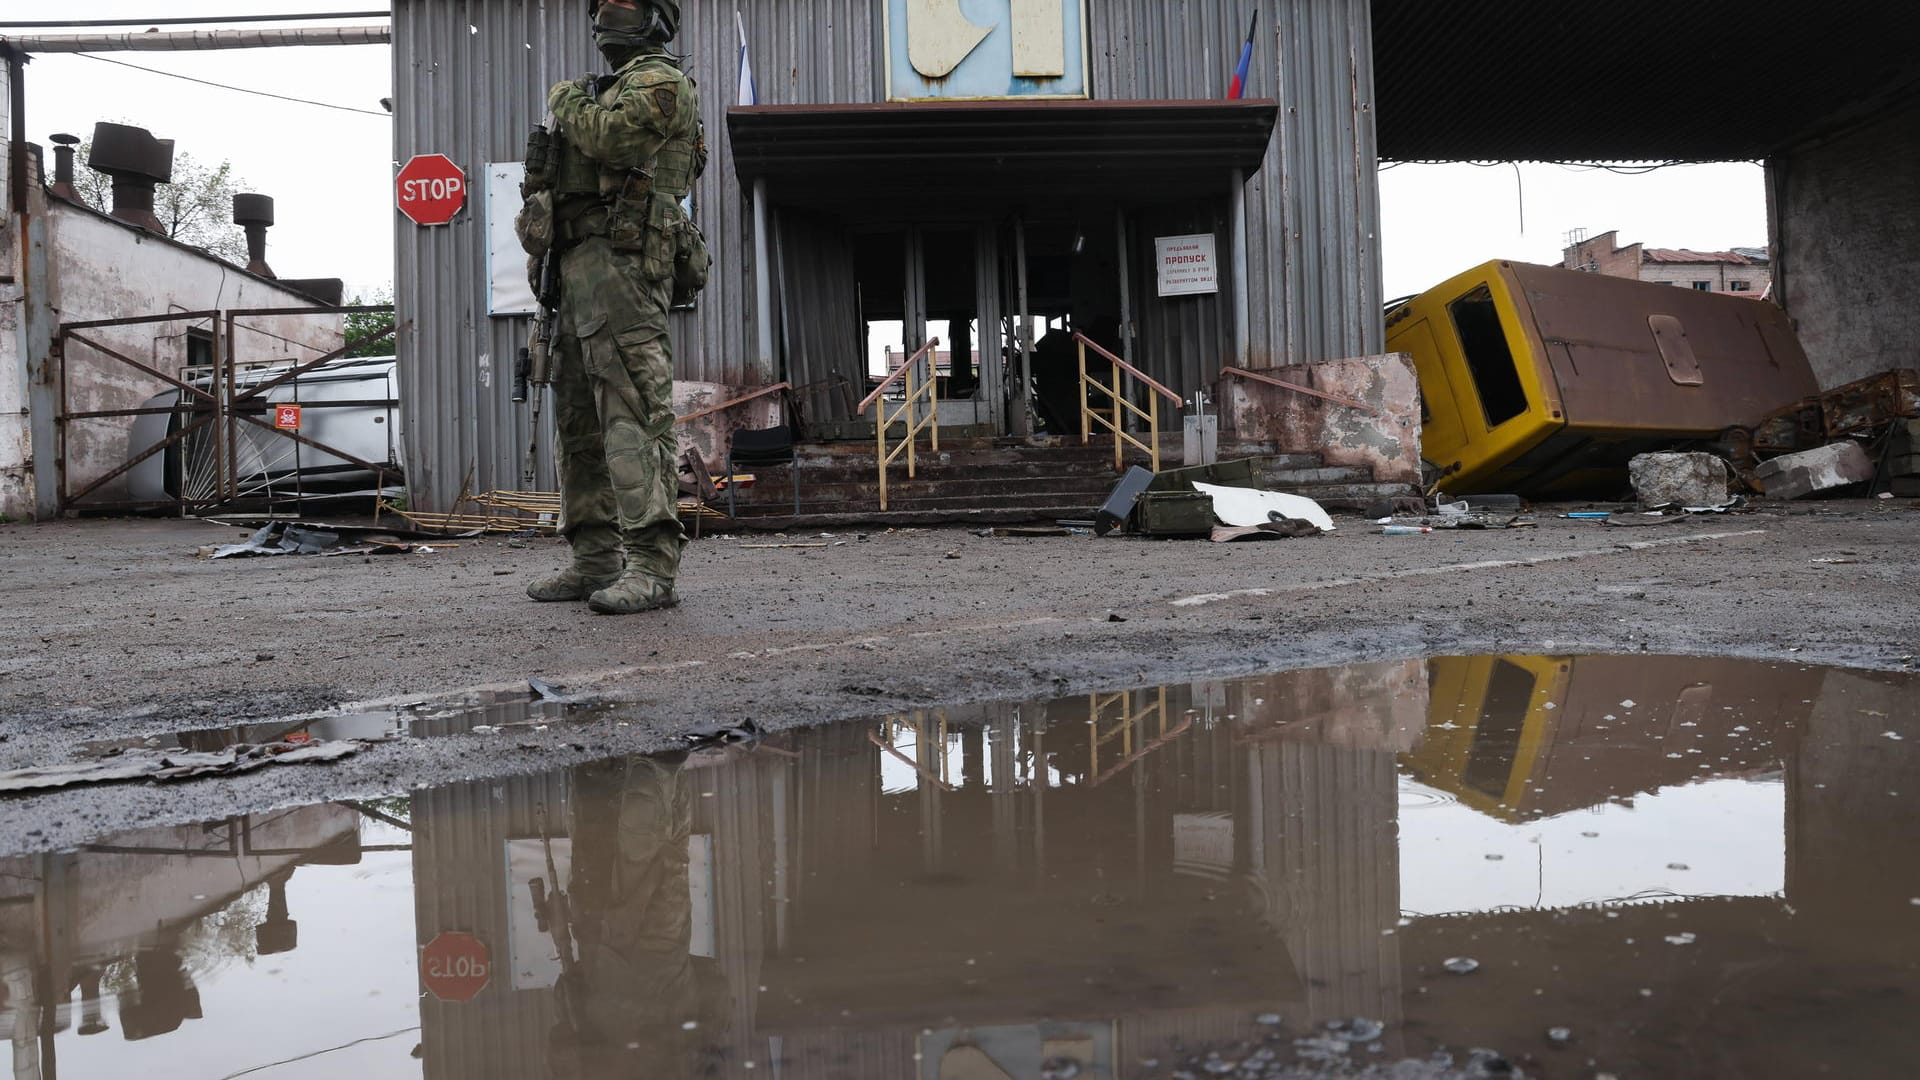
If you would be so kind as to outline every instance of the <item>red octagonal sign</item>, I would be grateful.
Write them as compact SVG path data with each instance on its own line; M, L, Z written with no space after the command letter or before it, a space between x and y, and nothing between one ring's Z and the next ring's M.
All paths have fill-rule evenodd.
M467 184L464 172L442 153L413 156L399 172L396 179L397 205L400 211L421 226L446 224L463 207L467 192Z
M469 1002L484 989L490 979L490 961L489 950L483 941L469 933L449 931L438 934L421 950L421 975L424 986L439 1000L451 1002Z

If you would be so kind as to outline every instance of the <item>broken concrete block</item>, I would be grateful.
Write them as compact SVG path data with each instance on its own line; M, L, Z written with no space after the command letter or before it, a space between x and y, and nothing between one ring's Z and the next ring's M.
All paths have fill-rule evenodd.
M1797 499L1812 493L1870 480L1874 473L1874 465L1860 445L1852 441L1841 441L1815 449L1774 458L1759 465L1752 474L1768 498Z
M1653 453L1634 456L1629 463L1629 474L1634 491L1642 504L1652 507L1673 504L1684 506L1713 506L1727 501L1729 473L1725 462L1715 455L1704 453Z

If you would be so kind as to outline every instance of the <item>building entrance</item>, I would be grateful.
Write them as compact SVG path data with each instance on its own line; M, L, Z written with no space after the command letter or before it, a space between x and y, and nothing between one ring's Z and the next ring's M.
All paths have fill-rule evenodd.
M877 385L934 337L940 343L934 354L941 426L981 437L1077 433L1078 351L1071 338L1076 329L1118 353L1125 349L1126 285L1118 231L1064 218L1033 223L1017 218L991 222L904 225L855 231L852 252L867 388ZM1104 374L1106 361L1093 357L1092 374Z

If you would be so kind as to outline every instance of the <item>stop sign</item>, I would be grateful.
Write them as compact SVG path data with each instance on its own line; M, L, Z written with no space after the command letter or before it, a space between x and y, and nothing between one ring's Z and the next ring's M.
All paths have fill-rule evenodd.
M489 950L483 941L469 933L449 931L438 934L421 950L421 975L424 986L439 1000L451 1002L467 1002L477 996L488 983L490 975Z
M415 155L399 172L396 179L397 205L401 212L420 225L438 225L447 223L465 204L467 185L464 172L444 154Z

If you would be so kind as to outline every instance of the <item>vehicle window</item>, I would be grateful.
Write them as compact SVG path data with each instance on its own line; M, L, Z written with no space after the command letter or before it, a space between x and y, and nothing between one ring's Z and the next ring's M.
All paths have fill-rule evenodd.
M1489 288L1483 284L1450 304L1449 309L1489 429L1525 412L1527 400Z

